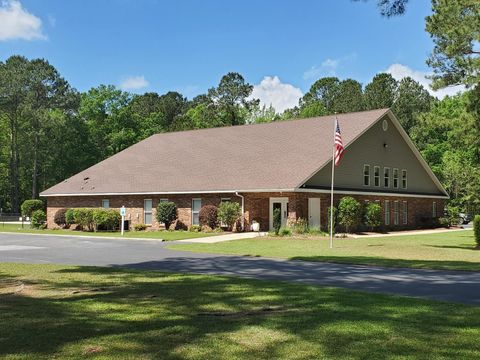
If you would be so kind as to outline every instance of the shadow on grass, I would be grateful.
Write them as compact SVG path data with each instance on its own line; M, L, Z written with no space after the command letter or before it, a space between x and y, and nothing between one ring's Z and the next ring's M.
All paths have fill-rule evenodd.
M480 271L480 262L455 261L447 260L419 260L397 259L377 257L359 256L316 256L298 256L289 258L289 260L296 260L318 262L324 262L346 264L356 264L361 265L400 268L423 269L450 270L461 271Z
M460 245L425 245L423 246L438 248L456 249L469 250L477 250L474 245L470 244L462 244Z
M118 358L132 358L151 357L167 359L194 358L225 359L230 358L288 358L305 359L322 357L359 358L416 357L473 358L479 349L480 312L478 308L379 295L371 295L345 290L221 277L169 274L108 268L78 267L51 271L47 277L36 281L42 288L38 294L21 293L0 297L0 356L16 355L23 358L80 357L91 351L103 357ZM290 311L260 315L254 310L266 307L279 307ZM232 313L254 313L256 316L207 316L221 311Z

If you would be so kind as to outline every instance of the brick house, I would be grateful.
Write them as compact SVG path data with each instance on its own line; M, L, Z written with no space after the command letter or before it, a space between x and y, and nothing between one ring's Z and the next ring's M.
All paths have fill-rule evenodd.
M144 223L154 228L160 228L155 216L156 206L160 201L167 200L177 203L179 220L186 226L198 223L198 212L204 204L218 205L223 201L236 201L241 204L245 229L255 220L259 222L263 231L272 228L272 213L275 208L281 209L283 224L289 219L306 218L311 226L326 227L329 202L333 128L333 115L316 118L158 134L152 136L40 193L47 199L47 223L49 228L55 227L53 219L57 209L76 207L101 207L118 208L125 206L129 225ZM342 161L335 171L335 203L348 194L363 202L378 202L382 207L384 228L403 229L424 226L441 215L448 195L389 108L376 110L338 115L345 151Z

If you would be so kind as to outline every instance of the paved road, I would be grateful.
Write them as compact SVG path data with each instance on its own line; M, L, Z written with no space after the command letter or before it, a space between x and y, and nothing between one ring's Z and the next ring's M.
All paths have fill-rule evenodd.
M172 251L165 248L165 243L153 241L94 239L74 237L36 236L20 234L13 235L0 233L0 262L47 263L106 266L118 266L143 269L150 269L207 274L229 275L261 279L290 281L347 288L366 291L421 297L446 301L480 305L480 272L459 272L385 268L311 262L291 261L246 257Z

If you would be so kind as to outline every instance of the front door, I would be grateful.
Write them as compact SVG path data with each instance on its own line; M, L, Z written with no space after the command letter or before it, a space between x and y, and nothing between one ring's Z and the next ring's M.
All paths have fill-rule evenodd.
M321 226L320 219L320 198L309 198L308 201L308 213L309 227L319 227Z
M288 197L282 197L278 198L270 198L270 207L269 216L270 222L269 226L270 230L273 230L273 224L274 212L277 208L279 212L280 210L281 222L281 226L285 226L287 222L288 214Z

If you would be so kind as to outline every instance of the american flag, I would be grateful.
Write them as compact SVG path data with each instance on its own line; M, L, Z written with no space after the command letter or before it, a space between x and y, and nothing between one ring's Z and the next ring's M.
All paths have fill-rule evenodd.
M335 151L334 156L334 160L335 166L338 166L344 151L344 149L342 141L340 129L339 124L337 119L336 121L336 128L334 141Z

